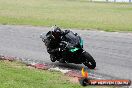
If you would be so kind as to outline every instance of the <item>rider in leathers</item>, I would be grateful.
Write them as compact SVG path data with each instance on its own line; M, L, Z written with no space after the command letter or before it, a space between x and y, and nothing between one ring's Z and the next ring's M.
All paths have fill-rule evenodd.
M53 26L52 29L52 31L49 31L47 34L49 39L47 40L50 40L46 46L47 46L47 51L50 55L50 57L52 61L53 62L54 62L58 59L60 62L64 63L64 59L62 58L61 57L61 53L63 49L60 48L60 45L59 45L62 40L62 38L65 34L69 32L71 30L66 30L62 31L59 27L55 26Z

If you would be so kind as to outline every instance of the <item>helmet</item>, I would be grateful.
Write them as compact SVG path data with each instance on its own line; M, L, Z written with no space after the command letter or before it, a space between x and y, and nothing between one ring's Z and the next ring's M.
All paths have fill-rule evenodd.
M60 28L55 25L55 26L52 27L52 33L55 38L57 38L61 35L62 31Z

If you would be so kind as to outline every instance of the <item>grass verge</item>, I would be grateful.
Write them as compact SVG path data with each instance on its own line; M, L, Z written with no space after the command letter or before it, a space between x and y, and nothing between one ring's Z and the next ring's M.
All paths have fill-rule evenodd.
M71 83L64 79L63 80L63 75L61 73L57 72L52 72L39 70L32 68L27 68L25 65L18 62L13 62L13 63L6 61L0 61L0 88L71 88L69 87L73 88L77 88L82 87L78 84L79 85L73 84Z
M68 81L67 77L63 74L59 72L53 72L53 71L51 72L47 70L39 70L34 68L30 68L26 66L26 65L19 62L0 61L0 88L83 88L80 84L74 83L70 83L72 82ZM96 88L116 88L114 87L101 87L103 86L97 87L96 85ZM89 85L88 88L95 88L95 86L90 87Z
M70 28L89 29L95 29L109 31L132 31L132 5L128 3L109 3L101 2L103 3L95 2L90 2L87 0L11 0L9 3L9 0L0 0L0 24L17 24L26 25L45 26L50 26L55 24L60 26L64 28Z

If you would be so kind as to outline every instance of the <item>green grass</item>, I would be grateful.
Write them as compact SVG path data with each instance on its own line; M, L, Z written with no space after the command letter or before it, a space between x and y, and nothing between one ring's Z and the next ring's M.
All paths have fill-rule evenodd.
M52 70L52 72L44 70L40 70L32 68L30 68L26 67L26 65L19 62L0 61L0 88L83 88L81 85L76 83L72 83L69 81L68 81L67 77L62 74L63 73L57 72L53 72ZM116 88L114 87L101 87L103 86L98 87L93 86L89 86L85 88L87 88Z
M27 68L22 64L14 62L13 63L9 62L6 62L0 61L0 88L78 88L82 87L78 84L73 84L68 81L65 80L67 79L63 79L63 74L62 74L58 72L54 72L44 71L32 69Z
M70 28L89 29L95 29L109 31L132 31L132 4L126 3L107 3L101 2L103 3L95 2L90 2L87 0L9 0L0 0L0 23L3 24L13 24L26 25L45 26L51 26L55 24L60 26L64 28Z

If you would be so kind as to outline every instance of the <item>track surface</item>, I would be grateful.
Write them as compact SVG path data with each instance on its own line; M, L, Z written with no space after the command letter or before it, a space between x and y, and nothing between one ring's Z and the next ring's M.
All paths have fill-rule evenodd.
M132 81L132 33L114 33L97 31L77 30L71 30L75 32L76 32L80 35L81 35L84 40L84 49L87 51L95 58L97 65L95 72L95 74L96 74L105 78L111 78L116 79L114 78L127 79L131 79ZM55 63L51 63L50 59L49 61L49 56L47 52L43 43L39 37L40 33L45 32L45 33L49 31L49 28L45 27L41 27L23 26L16 26L4 25L0 25L0 55L4 55L15 56L31 60L36 61L36 60L42 62L46 63L53 64L67 68L72 69L76 69L80 70L83 65L65 64L63 64L63 65L56 62Z

